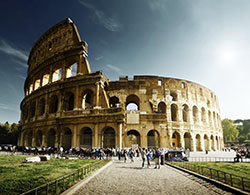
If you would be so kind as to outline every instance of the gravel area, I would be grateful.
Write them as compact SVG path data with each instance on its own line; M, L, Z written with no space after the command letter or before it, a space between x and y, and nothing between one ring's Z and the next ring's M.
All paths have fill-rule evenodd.
M141 162L142 162L140 158L136 158L134 162L130 162L125 163L114 158L112 165L110 166L102 172L80 188L74 195L83 195L92 194L96 195L111 194L120 194L118 195L126 194L143 195L147 194L154 195L158 194L171 195L183 195L181 194L193 195L210 194L208 195L220 194L227 195L232 193L227 192L209 183L195 177L191 175L167 166L163 166L159 169L154 169L154 163L152 162L151 168L141 168Z

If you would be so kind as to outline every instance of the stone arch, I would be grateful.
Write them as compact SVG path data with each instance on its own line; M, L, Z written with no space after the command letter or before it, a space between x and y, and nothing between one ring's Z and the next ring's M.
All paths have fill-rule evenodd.
M45 98L41 98L39 101L38 106L38 115L41 116L45 113Z
M37 79L34 84L34 90L37 90L40 86L40 79Z
M91 109L93 106L94 98L94 94L92 90L88 89L86 89L82 94L82 108L85 109Z
M138 96L133 94L128 96L127 95L126 102L126 110L140 110L140 100Z
M175 147L180 147L180 134L179 133L175 131L172 135L172 146Z
M59 105L59 101L57 95L53 95L50 99L49 110L50 113L56 113L58 110Z
M42 141L43 135L41 130L38 130L36 134L35 141L35 145L39 147L42 146Z
M158 105L158 112L161 113L166 113L166 104L164 102L160 102Z
M185 149L189 149L191 152L191 134L189 132L185 132L184 137L184 147Z
M135 146L136 144L139 148L140 144L140 133L136 130L129 130L127 133L128 147L132 147L133 145Z
M67 128L65 128L62 135L62 147L67 150L71 148L72 144L72 133L71 129Z
M30 130L27 135L27 144L28 146L32 146L33 133L32 130Z
M189 108L187 104L183 104L182 107L182 112L183 122L188 122L189 121L189 117L188 112L189 112Z
M204 145L205 151L209 151L209 139L207 135L205 133L204 138Z
M178 101L178 98L176 97L178 97L176 92L172 91L170 93L170 101Z
M112 96L110 99L109 104L110 102L110 107L112 108L121 106L120 105L119 98L115 96Z
M32 101L31 103L30 110L30 116L31 118L35 116L36 110L36 101Z
M93 134L91 128L87 127L85 127L81 129L80 136L80 146L82 147L91 149L92 147L92 140Z
M160 146L160 136L158 131L156 130L150 130L147 134L148 149L149 148L159 148Z
M202 107L201 110L201 121L204 123L206 123L206 112L204 107Z
M178 116L177 118L178 114L178 106L175 104L171 104L171 120L173 121L177 121L178 120Z
M70 92L66 92L65 99L65 110L70 111L74 109L74 93Z
M43 74L42 81L42 86L44 86L48 84L49 82L49 74L45 74L44 76Z
M215 150L215 146L214 137L213 135L210 136L211 142L211 149L214 150Z
M202 151L201 144L201 137L198 133L195 138L196 140L196 151Z
M47 146L50 147L55 147L55 143L56 133L54 129L50 129L47 136Z
M62 75L62 68L58 68L60 69L56 69L52 74L52 82L55 82L61 79Z
M219 141L218 136L215 137L216 143L216 150L217 150L221 149L219 147Z
M197 106L193 106L192 113L193 111L193 119L194 123L197 123L199 121L198 114L198 110Z
M111 127L106 127L105 129L104 127L103 133L103 137L102 135L103 139L102 144L104 148L108 148L107 147L111 148L115 148L116 144L116 134L115 130Z
M77 75L77 63L75 63L71 65L67 68L66 69L66 78L69 78Z
M211 111L209 109L208 113L208 117L210 126L212 125L212 120Z

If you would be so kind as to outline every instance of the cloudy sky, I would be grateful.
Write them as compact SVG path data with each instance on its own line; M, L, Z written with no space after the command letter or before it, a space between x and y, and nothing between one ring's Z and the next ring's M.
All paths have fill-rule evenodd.
M130 76L144 74L181 78L196 82L209 88L215 92L219 99L222 118L245 119L250 118L250 0L132 0L55 0L51 1L47 0L39 1L9 0L1 2L0 13L1 22L0 37L0 122L18 122L20 117L20 103L24 96L23 88L27 70L27 58L34 43L43 33L55 24L68 17L76 24L81 38L89 43L89 59L92 72L99 70L103 70L110 80L117 80L121 76Z

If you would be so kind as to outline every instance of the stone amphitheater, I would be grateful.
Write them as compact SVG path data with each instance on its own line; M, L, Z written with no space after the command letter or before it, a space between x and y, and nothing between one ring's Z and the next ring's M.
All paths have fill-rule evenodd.
M51 28L38 39L31 50L28 61L28 74L24 86L25 96L21 103L21 116L22 132L17 145L24 146L30 146L63 147L67 149L71 147L83 147L88 148L111 147L121 148L126 147L139 147L184 148L192 151L219 150L223 149L223 136L218 99L214 92L199 84L181 79L156 76L134 76L132 80L127 77L120 77L118 81L110 81L102 71L92 72L88 61L88 46L86 42L81 40L75 24L70 19L66 19Z

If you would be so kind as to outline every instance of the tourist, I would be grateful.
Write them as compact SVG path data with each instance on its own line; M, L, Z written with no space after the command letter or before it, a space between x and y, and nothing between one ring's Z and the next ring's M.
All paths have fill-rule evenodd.
M151 152L149 148L148 150L146 150L147 163L147 167L150 168Z
M145 158L146 153L145 152L145 148L143 148L141 152L142 162L142 168L144 168Z
M125 164L128 156L126 149L124 149L123 152L124 160L124 162Z
M155 163L156 163L154 168L156 169L157 167L158 164L158 169L160 169L160 161L161 153L159 149L157 148L155 151Z

